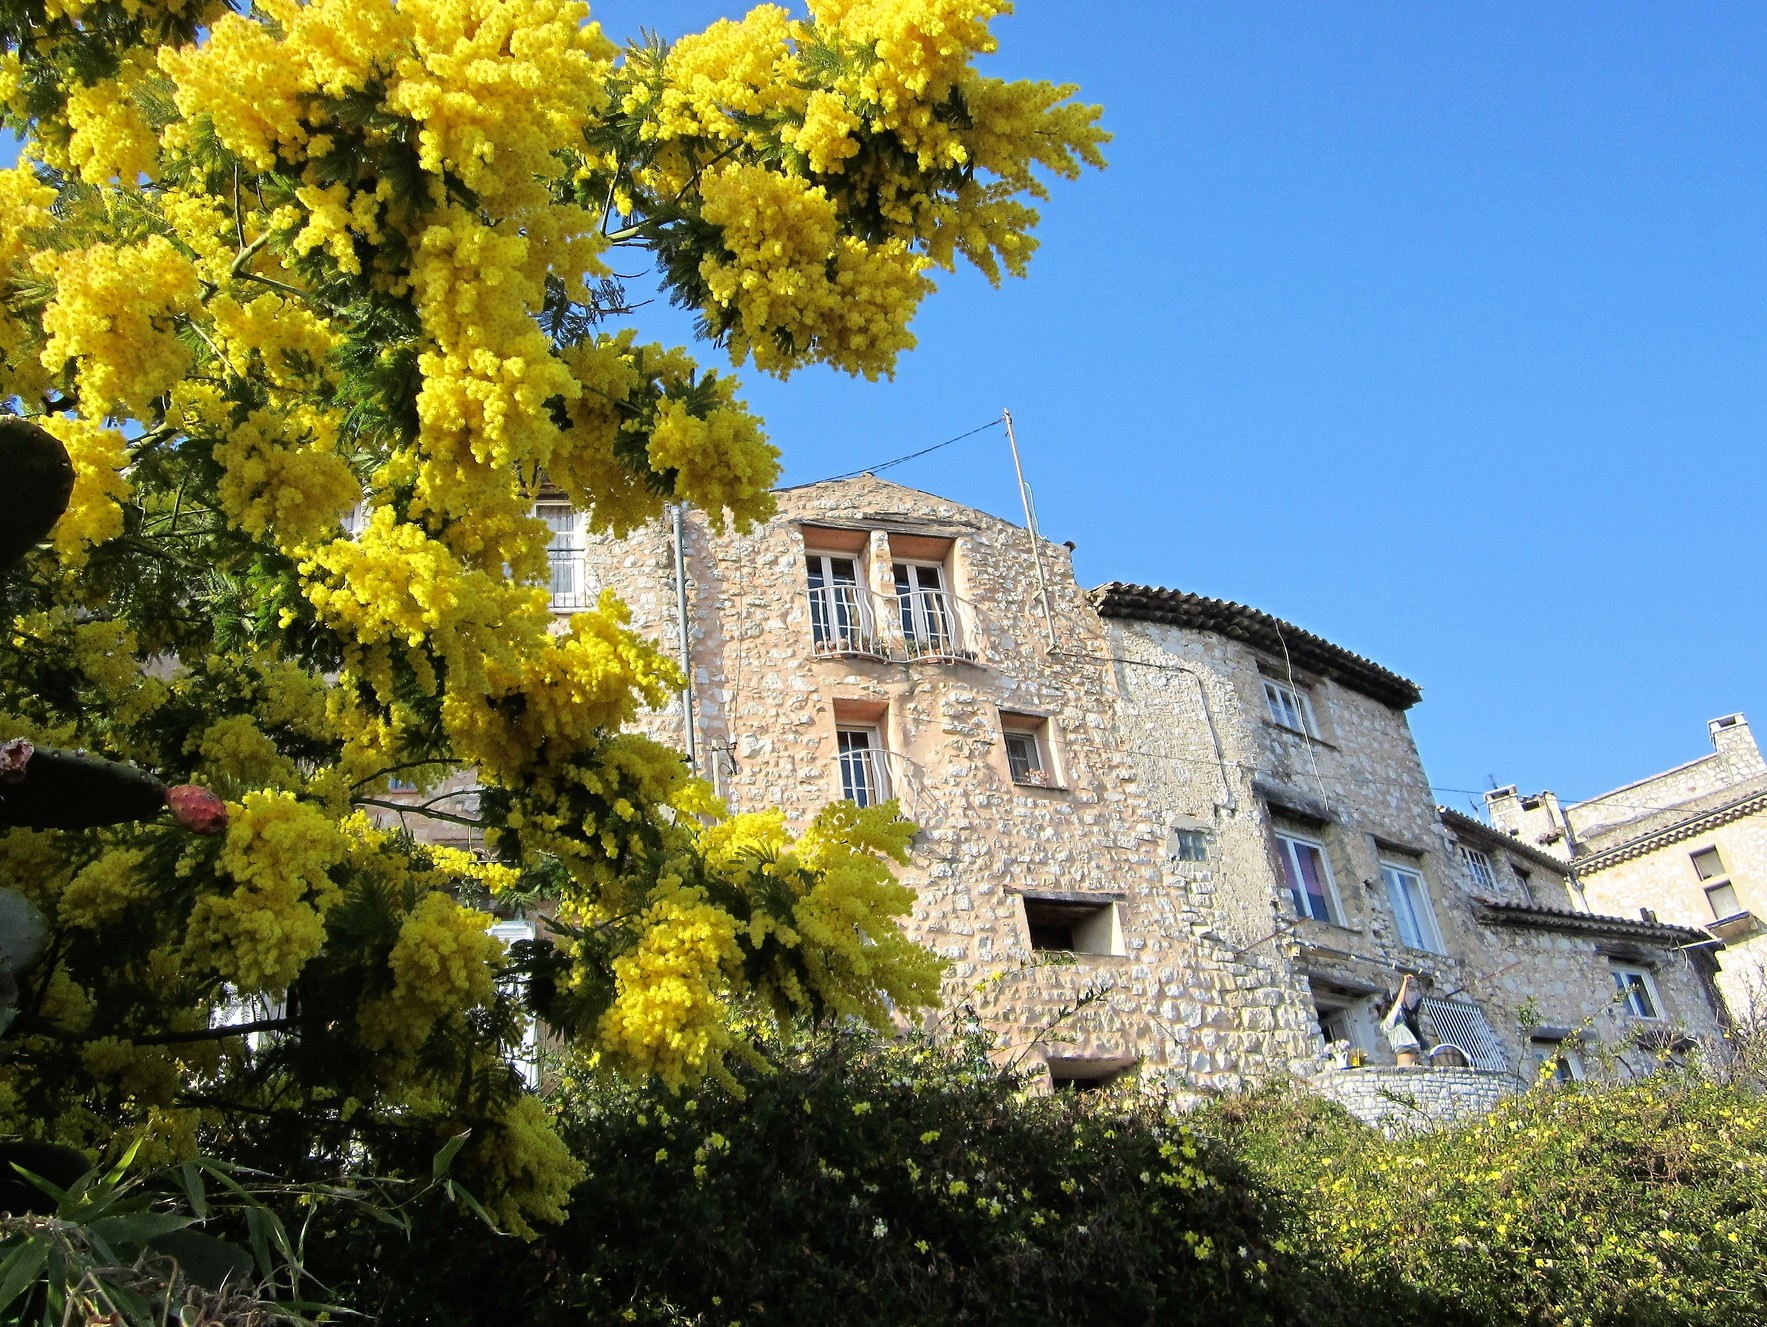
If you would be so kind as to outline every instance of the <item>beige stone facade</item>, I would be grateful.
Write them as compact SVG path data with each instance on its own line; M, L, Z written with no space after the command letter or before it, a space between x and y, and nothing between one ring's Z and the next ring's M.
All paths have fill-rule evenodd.
M1194 867L1169 861L1167 824L1149 806L1119 724L1119 692L1102 623L1074 579L1068 549L1045 541L1040 548L1050 604L1046 621L1036 561L1023 528L928 494L866 476L782 492L779 517L745 536L712 533L698 514L687 517L684 541L696 748L702 768L736 812L781 806L798 825L840 796L895 797L921 832L904 878L919 896L912 931L950 962L946 997L954 1008L972 1007L1015 1056L1047 1063L1058 1080L1106 1077L1127 1069L1188 1092L1231 1089L1308 1062L1315 1049L1308 1005L1276 953L1239 953L1213 912L1195 904ZM672 542L661 527L621 541L589 541L583 557L589 588L611 587L633 608L636 625L668 644L677 638ZM679 741L680 713L654 716L657 735Z
M586 537L567 509L541 504L555 530L553 598L563 614L610 588L631 608L635 627L685 659L691 683L684 701L644 719L653 736L683 747L735 812L781 808L798 827L836 799L895 800L921 830L903 877L918 896L910 932L949 961L944 1020L974 1016L1000 1038L1004 1054L1078 1085L1127 1072L1191 1096L1297 1073L1371 1118L1351 1058L1375 1080L1393 1060L1380 1019L1405 973L1429 984L1419 1029L1432 1056L1431 1116L1519 1087L1548 1055L1577 1070L1649 1062L1656 1048L1715 1035L1719 1025L1690 922L1592 916L1554 848L1436 807L1406 718L1418 687L1370 661L1257 610L1182 593L1113 584L1087 594L1075 581L1069 547L1033 541L1022 527L932 495L865 475L782 491L777 518L741 536L687 512L678 539L668 519L621 539ZM471 818L471 779L421 794L392 794ZM1650 1017L1616 1001L1615 965L1647 974ZM456 822L411 819L427 837L459 838Z
M1759 1017L1767 1005L1767 805L1767 768L1745 717L1735 713L1709 722L1710 754L1580 803L1562 804L1550 791L1524 797L1513 786L1486 794L1491 816L1521 842L1534 843L1561 859L1588 909L1633 917L1650 916L1675 925L1704 929L1705 946L1717 966L1716 985L1736 1017Z
M1561 864L1480 822L1436 807L1406 716L1419 690L1376 664L1255 609L1178 592L1112 583L1092 596L1109 626L1129 745L1138 758L1150 803L1169 826L1195 826L1211 841L1212 869L1190 882L1197 905L1215 910L1237 943L1289 954L1317 1009L1322 1040L1347 1043L1374 1063L1392 1063L1378 1020L1406 972L1428 980L1424 1040L1450 1042L1486 1070L1525 1081L1543 1058L1562 1059L1571 1073L1598 1066L1646 1068L1667 1038L1714 1036L1720 1025L1707 986L1681 946L1703 937L1683 928L1572 913ZM1614 963L1645 970L1656 1001L1646 1019L1615 1003Z

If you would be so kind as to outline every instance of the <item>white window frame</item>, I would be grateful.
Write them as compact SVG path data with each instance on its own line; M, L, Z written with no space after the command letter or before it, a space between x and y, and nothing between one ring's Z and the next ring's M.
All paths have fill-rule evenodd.
M1610 972L1622 1005L1633 1018L1660 1023L1665 1018L1663 1002L1652 972L1643 966L1610 959ZM1646 1013L1640 1010L1637 1000L1640 988L1652 1012Z
M873 806L888 801L891 795L887 753L879 724L844 723L837 724L836 735L837 753L836 776L841 798L852 801L861 806ZM867 773L867 782L862 785L849 777L849 770L864 769ZM849 745L844 739L859 737L866 739L862 746ZM856 755L859 749L868 752L863 758ZM854 792L862 792L865 798L854 796Z
M950 588L948 569L943 561L897 557L891 559L891 592L896 608L895 627L901 634L904 647L912 654L947 655L963 652L963 634L956 600ZM898 575L905 570L908 583L906 597ZM929 586L922 583L929 571L936 584Z
M582 513L565 501L548 500L535 503L533 510L534 517L545 522L550 532L547 545L551 607L556 611L578 611L589 606L592 601L588 592Z
M818 654L876 653L876 631L863 553L808 548L805 552L806 589L809 600L813 651ZM833 565L836 560L848 564L852 572L849 580L836 575ZM835 593L838 586L851 586L851 606L841 602L847 597ZM816 572L823 579L820 586L811 583L811 563L817 563ZM818 594L826 595L826 606L819 606ZM850 612L853 619L850 623L841 621Z
M1002 742L1009 780L1016 786L1054 789L1062 787L1049 734L1049 720L1043 716L1019 714L1003 710L999 712ZM1014 765L1012 745L1015 739L1030 743L1033 760L1024 778Z
M531 1017L525 1020L520 1048L511 1058L511 1064L530 1090L538 1089L540 1081L538 1054L538 1030L536 1020ZM488 928L490 934L501 942L506 950L517 941L536 939L537 931L534 922L525 920L497 921ZM515 996L512 983L505 983L505 994Z
M1310 697L1304 688L1296 687L1265 677L1262 681L1267 710L1270 720L1278 726L1317 739L1321 736Z
M1496 869L1494 860L1483 851L1460 843L1459 851L1475 884L1494 892L1496 888Z
M1379 863L1383 881L1401 941L1410 948L1437 953L1445 952L1426 881L1420 868L1381 858Z
M1285 830L1275 830L1275 836L1283 864L1281 872L1283 882L1297 916L1334 924L1342 924L1343 913L1328 850L1324 842ZM1296 887L1303 878L1299 858L1294 855L1297 847L1311 848L1317 853L1325 892L1323 897L1327 916L1317 917L1303 905L1302 900L1312 897Z

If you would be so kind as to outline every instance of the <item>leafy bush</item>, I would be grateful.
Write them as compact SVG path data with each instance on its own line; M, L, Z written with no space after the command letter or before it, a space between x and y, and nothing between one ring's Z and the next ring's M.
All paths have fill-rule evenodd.
M1260 1205L1224 1154L1137 1095L1031 1096L992 1064L980 1040L948 1048L842 1031L771 1049L775 1068L738 1070L743 1099L715 1086L688 1098L606 1081L569 1081L554 1094L562 1132L587 1169L564 1224L530 1245L442 1234L439 1210L410 1242L358 1226L352 1238L376 1240L372 1249L338 1243L365 1278L359 1293L324 1275L351 1304L382 1304L386 1322L943 1324L1297 1322Z
M1452 1129L1394 1142L1352 1120L1338 1108L1291 1090L1218 1104L1199 1123L1245 1162L1256 1182L1283 1196L1284 1240L1321 1281L1338 1285L1359 1324L1410 1322L1420 1295L1435 1301L1434 1320L1447 1324L1759 1324L1767 1298L1767 1102L1758 1093L1665 1073L1639 1083L1606 1087L1537 1087L1486 1118Z

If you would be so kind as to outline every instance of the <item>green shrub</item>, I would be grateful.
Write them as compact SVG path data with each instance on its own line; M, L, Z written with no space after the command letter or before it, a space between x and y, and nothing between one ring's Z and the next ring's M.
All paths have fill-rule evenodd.
M1339 1109L1291 1090L1220 1104L1196 1122L1244 1161L1257 1182L1285 1198L1286 1241L1320 1278L1345 1288L1364 1324L1411 1319L1391 1316L1391 1306L1424 1293L1446 1304L1442 1321L1484 1324L1761 1324L1767 1311L1767 1100L1747 1090L1667 1073L1625 1087L1538 1087L1478 1122L1396 1142L1356 1123Z

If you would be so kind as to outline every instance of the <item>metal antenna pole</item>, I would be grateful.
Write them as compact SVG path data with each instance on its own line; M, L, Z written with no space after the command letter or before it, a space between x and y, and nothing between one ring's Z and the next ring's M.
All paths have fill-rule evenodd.
M1041 541L1029 487L1025 480L1010 411L1003 409L1002 415L1005 425L1024 508L1049 642L1049 652L1054 653L1057 649L1057 635L1052 613L1051 600L1041 550Z
M683 503L672 504L672 523L681 665L685 681L682 697L686 756L691 773L698 775L693 697L694 672L690 638L684 538Z

